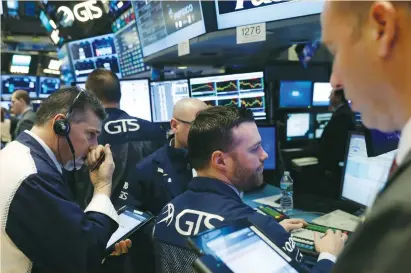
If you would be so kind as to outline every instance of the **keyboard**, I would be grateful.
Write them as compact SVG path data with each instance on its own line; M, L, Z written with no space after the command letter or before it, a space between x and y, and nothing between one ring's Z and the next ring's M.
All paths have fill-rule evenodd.
M278 222L282 221L282 220L290 218L287 215L272 207L267 205L262 205L264 206L259 206L256 210L264 215L268 215L272 217Z

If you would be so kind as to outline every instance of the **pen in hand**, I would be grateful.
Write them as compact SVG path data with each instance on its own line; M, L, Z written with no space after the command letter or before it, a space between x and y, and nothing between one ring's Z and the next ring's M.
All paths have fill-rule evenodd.
M105 154L103 152L101 155L94 166L90 169L90 172L93 172L95 170L101 165L105 158Z

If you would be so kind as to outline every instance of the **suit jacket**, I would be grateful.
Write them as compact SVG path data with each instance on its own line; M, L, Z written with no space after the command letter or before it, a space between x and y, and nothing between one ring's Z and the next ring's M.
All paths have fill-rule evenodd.
M394 273L410 272L411 268L411 259L410 259L411 247L411 153L409 153L405 161L398 169L388 181L385 187L376 200L365 222L358 227L357 231L353 234L343 252L340 256L333 272L338 273L361 273L365 272L380 273Z
M26 130L31 130L32 126L33 127L36 116L36 113L30 109L23 113L21 118L18 122L16 128L14 132L14 139L16 139L20 133Z

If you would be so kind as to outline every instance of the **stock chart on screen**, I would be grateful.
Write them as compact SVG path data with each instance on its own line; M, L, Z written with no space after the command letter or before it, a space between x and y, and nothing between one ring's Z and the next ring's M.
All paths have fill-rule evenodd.
M253 73L232 74L226 75L195 78L190 78L191 96L202 100L207 104L211 106L219 105L242 106L249 108L253 112L255 119L266 119L265 104L264 79L263 72L251 72Z

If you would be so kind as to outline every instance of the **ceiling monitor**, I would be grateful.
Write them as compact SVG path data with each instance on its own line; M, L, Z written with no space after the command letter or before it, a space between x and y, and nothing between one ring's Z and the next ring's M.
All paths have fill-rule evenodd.
M280 83L279 100L279 104L280 108L307 108L311 107L312 91L312 82L308 81L281 81Z
M222 29L231 28L239 26L286 19L315 14L321 14L323 7L323 1L260 1L238 0L234 1L220 0L215 0L215 4L217 16L217 21L218 29Z
M74 73L77 81L86 81L88 75L96 68L103 68L111 71L117 74L118 77L121 77L118 63L117 54L114 44L113 34L109 34L71 42L69 43L69 47L71 59L74 69Z
M47 77L40 77L39 80L39 97L41 98L45 98L47 97L56 91L60 88L60 80L59 78Z
M268 157L264 162L264 170L275 170L276 168L276 128L273 126L258 126L258 130L260 134L261 138L261 145L262 147L268 155Z
M388 177L391 166L395 157L396 151L393 151L371 158L367 156L367 149L365 136L359 133L350 133L349 141L347 148L346 157L344 167L341 197L342 199L350 201L362 207L368 207L372 205L377 195L384 187Z
M331 103L329 98L331 94L332 88L332 87L330 83L320 82L315 82L314 84L313 91L313 95L312 106L327 106Z
M139 36L142 47L144 57L148 56L175 45L206 33L206 28L203 13L201 1L133 1Z
M17 90L24 90L28 92L30 97L33 98L37 97L37 77L35 76L27 76L5 75L1 75L1 79L2 97L3 100L10 100L13 92Z
M316 113L315 115L314 130L315 134L315 138L317 139L321 138L323 132L328 123L331 119L332 115L332 113Z
M190 78L191 97L205 101L209 106L222 105L243 106L249 108L253 113L255 120L261 120L266 119L266 106L265 99L264 76L264 72L252 72L248 73L230 74L225 75Z
M151 107L150 101L149 82L147 79L125 80L124 79L120 81L121 91L120 109L126 112L131 116L139 118L150 121L152 121Z
M119 61L120 69L122 77L129 77L139 73L150 69L150 67L145 64L143 58L143 54L139 37L133 8L131 8L126 11L112 24L112 28L114 33L114 41Z
M286 116L286 137L287 141L301 140L305 140L314 139L314 135L312 123L312 118L310 113L287 113Z
M151 90L151 105L153 122L169 122L171 119L173 114L173 110L175 103L181 99L189 97L189 88L187 79L180 80L160 81L154 81L150 82Z

